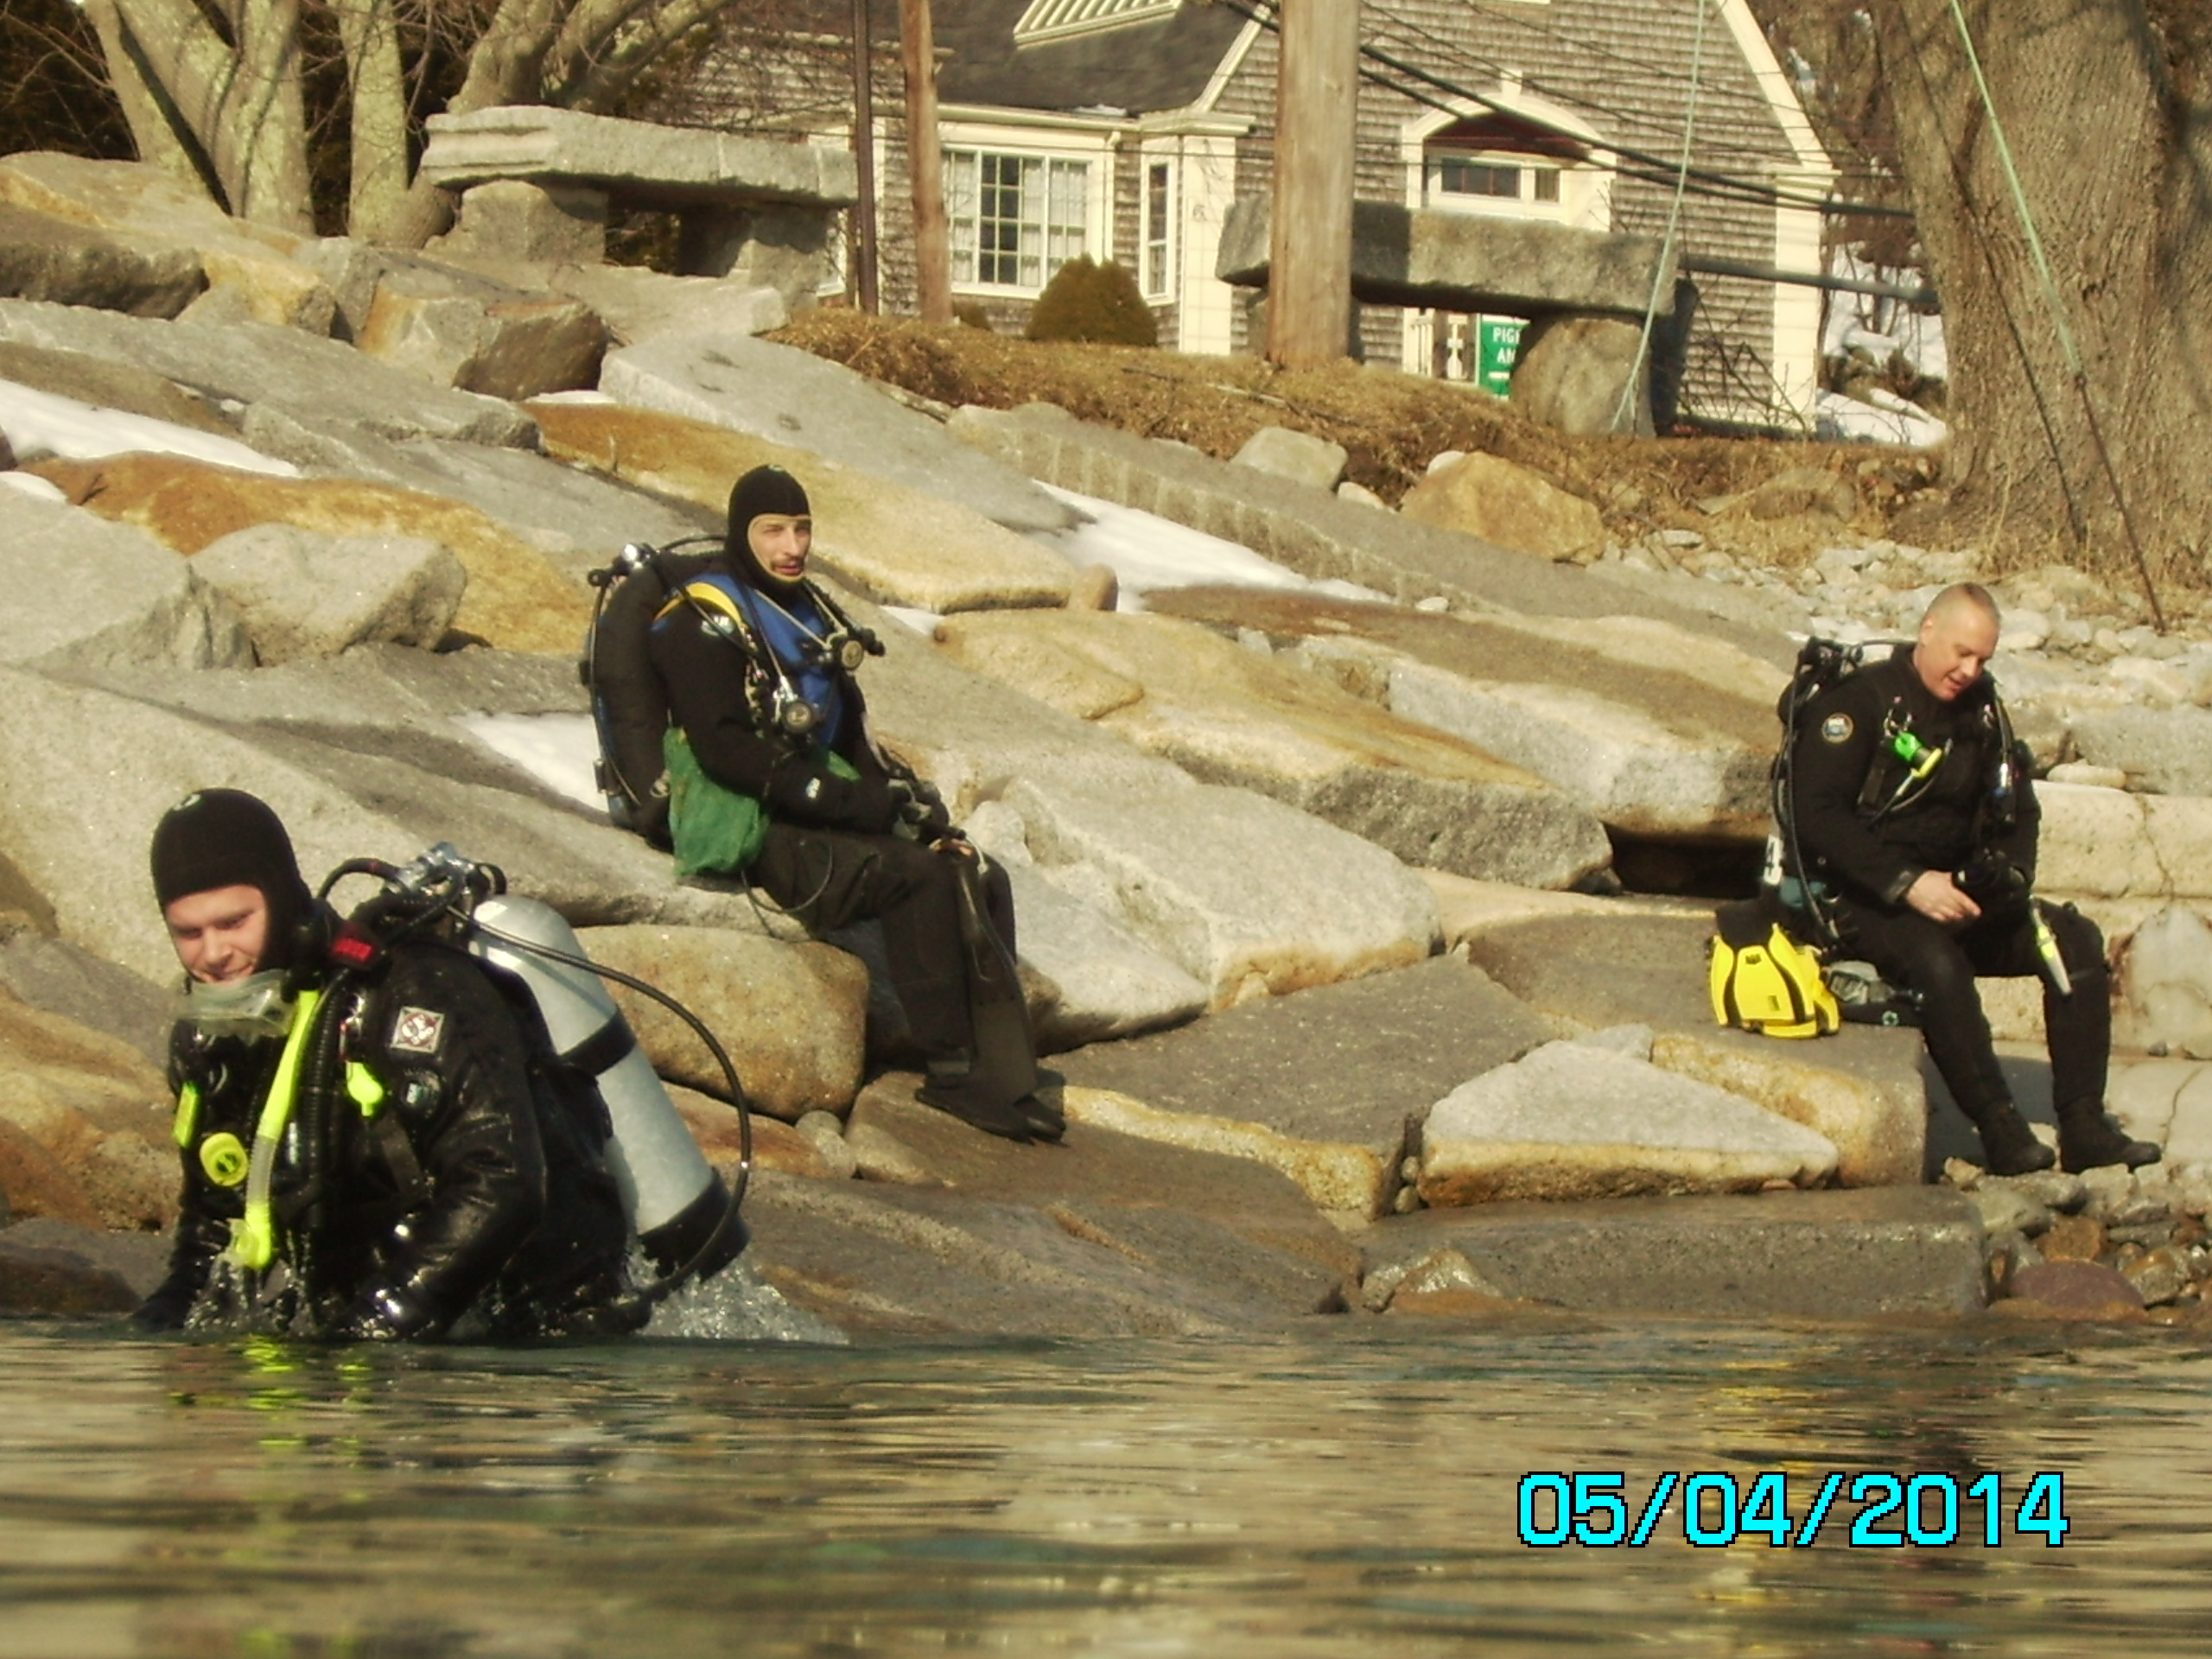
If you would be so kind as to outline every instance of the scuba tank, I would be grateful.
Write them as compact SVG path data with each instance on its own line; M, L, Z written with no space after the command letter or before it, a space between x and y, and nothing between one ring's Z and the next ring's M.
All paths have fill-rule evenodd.
M535 1004L561 1061L588 1076L607 1110L612 1129L606 1148L627 1222L663 1277L642 1294L656 1301L691 1279L710 1276L735 1258L750 1241L739 1211L751 1166L751 1120L741 1084L725 1049L696 1016L655 986L589 960L564 918L539 901L506 894L503 871L467 860L448 843L439 843L404 868L365 859L347 861L324 880L321 897L351 874L377 876L385 887L355 910L331 948L333 960L363 965L402 938L440 929L501 977L521 987ZM741 1121L741 1156L736 1191L726 1190L700 1150L615 1004L599 982L612 978L664 1005L688 1024L717 1060Z
M718 1180L595 970L575 965L584 956L576 935L557 912L536 900L504 894L482 900L474 909L467 944L472 954L523 983L535 1001L563 1060L591 1076L613 1121L608 1157L631 1225L649 1257L664 1274L689 1264L698 1276L711 1275L739 1254L747 1241L733 1197Z

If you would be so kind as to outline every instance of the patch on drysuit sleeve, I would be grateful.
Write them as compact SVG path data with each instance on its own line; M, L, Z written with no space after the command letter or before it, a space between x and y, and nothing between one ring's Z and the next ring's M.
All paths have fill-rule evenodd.
M1853 722L1848 714L1833 713L1823 720L1820 728L1820 734L1823 740L1833 744L1840 744L1847 741L1852 735L1854 729Z
M388 1046L393 1051L434 1057L440 1053L447 1016L443 1012L405 1005L397 1011Z

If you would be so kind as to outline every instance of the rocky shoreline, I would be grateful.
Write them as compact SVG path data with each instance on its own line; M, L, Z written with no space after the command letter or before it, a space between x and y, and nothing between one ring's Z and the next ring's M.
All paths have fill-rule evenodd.
M1573 498L1490 456L1445 457L1396 512L1341 483L1343 453L1284 430L1233 463L1032 408L931 411L754 332L781 319L780 296L540 268L475 245L413 254L272 235L190 207L143 168L38 156L0 158L16 297L0 296L0 688L11 707L0 786L0 1313L96 1316L124 1310L157 1269L177 1184L161 1065L174 969L143 885L144 837L162 810L194 786L251 787L293 824L310 870L450 841L565 913L594 955L683 996L728 1045L756 1108L747 1274L798 1311L855 1336L1218 1332L1319 1316L1484 1319L1516 1308L1803 1318L2012 1311L2194 1324L2212 1278L2212 627L2192 608L2152 632L2128 598L2059 567L2004 577L2000 678L2046 781L2043 888L2101 922L2116 960L2114 1110L2170 1149L2158 1169L2001 1182L1953 1160L1966 1132L1905 1032L1781 1044L1713 1027L1703 987L1708 903L1624 893L1652 876L1754 867L1777 695L1801 634L1893 635L1974 555L1899 546L1859 512L1853 460L1699 507L1696 525ZM917 1106L868 934L812 943L736 885L684 887L591 801L588 709L573 664L592 605L583 575L622 543L711 531L732 477L766 459L791 464L815 493L820 568L888 649L866 672L874 721L1014 878L1026 986L1071 1127L1065 1147L1010 1147ZM638 1034L715 1162L737 1158L736 1118L682 1030L637 1007ZM2025 1056L2040 1033L2033 986L1992 986L1993 1023ZM1827 545L1809 563L1772 564L1758 552L1779 512ZM1137 563L1100 550L1109 509L1136 509Z

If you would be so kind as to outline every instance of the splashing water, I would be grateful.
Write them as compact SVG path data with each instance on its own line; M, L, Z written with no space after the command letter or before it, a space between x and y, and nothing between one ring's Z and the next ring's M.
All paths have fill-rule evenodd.
M740 1260L708 1279L683 1285L658 1306L645 1334L654 1337L714 1340L747 1340L844 1345L849 1341L843 1332L816 1315L789 1304L773 1287L760 1279L748 1264Z

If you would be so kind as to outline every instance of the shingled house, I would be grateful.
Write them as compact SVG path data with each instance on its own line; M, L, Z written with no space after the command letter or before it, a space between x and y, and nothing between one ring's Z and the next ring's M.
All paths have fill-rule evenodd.
M1355 188L1363 199L1663 237L1669 232L1688 265L1818 271L1821 212L1835 174L1745 0L1363 0ZM1279 41L1267 0L933 0L955 297L1014 332L1058 265L1083 253L1129 267L1159 320L1162 345L1201 353L1243 351L1256 343L1250 296L1215 279L1215 250L1230 203L1270 188ZM1807 416L1817 383L1820 304L1815 289L1699 271L1681 403L1685 413L1717 422L1787 423ZM671 113L679 120L850 142L850 0L798 0L772 9L788 33L729 38L709 55ZM894 0L874 0L881 302L894 313L915 307ZM1357 323L1367 359L1472 379L1500 366L1486 344L1510 339L1510 327L1425 309L1366 305Z

